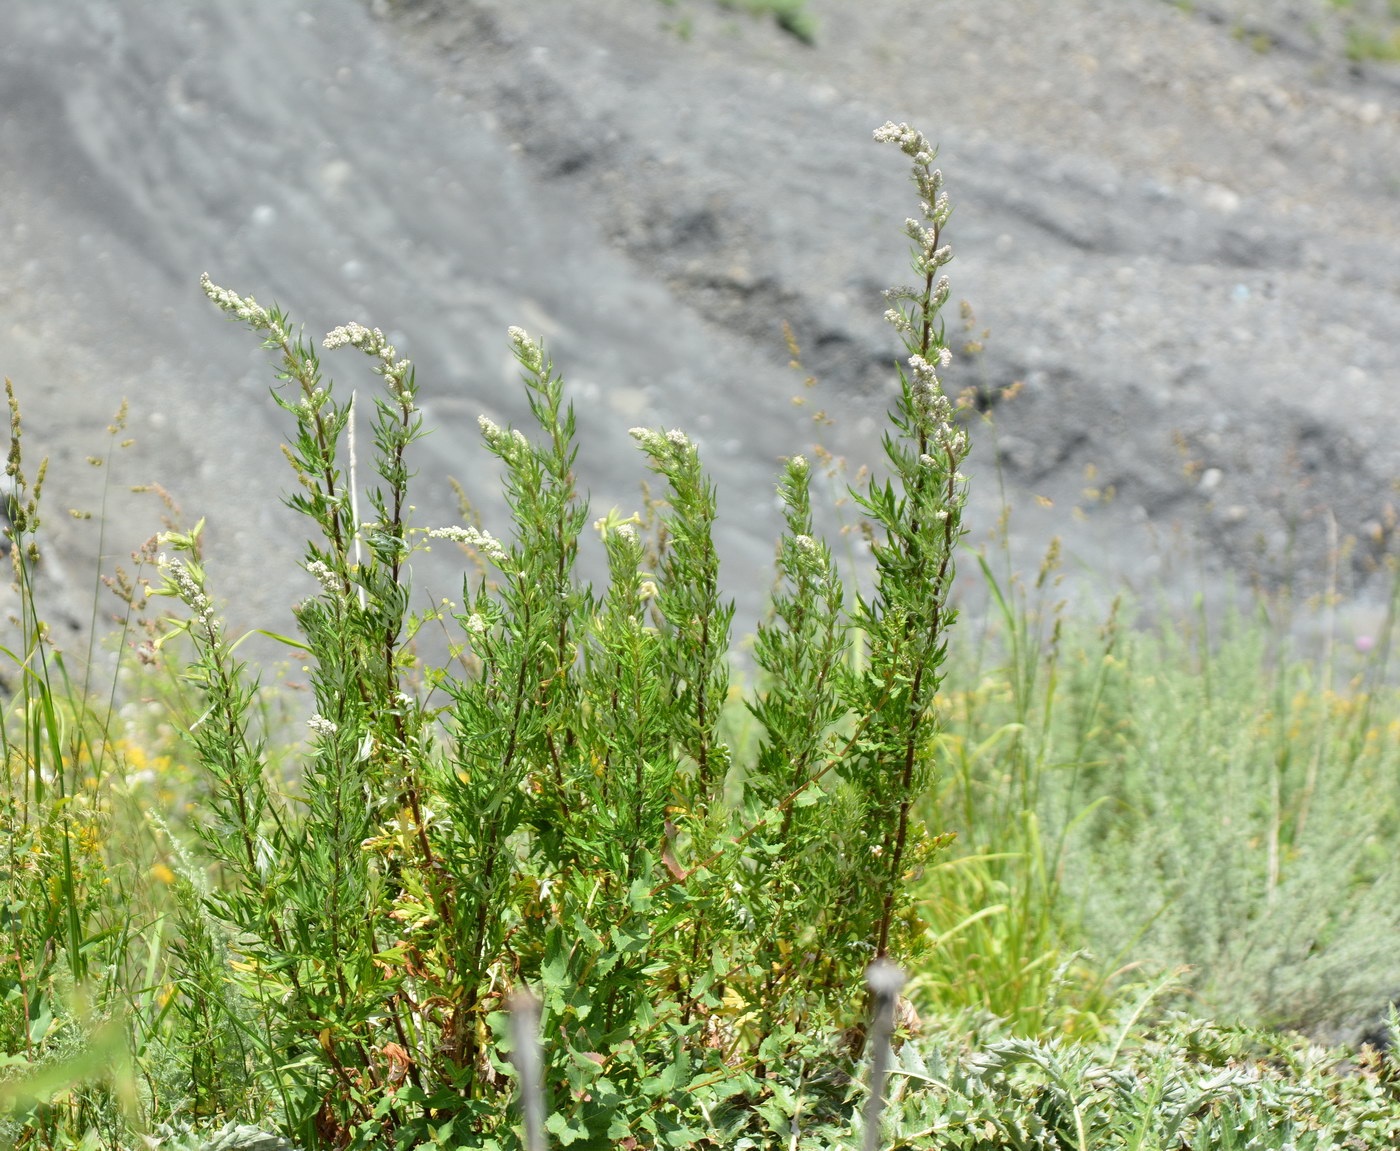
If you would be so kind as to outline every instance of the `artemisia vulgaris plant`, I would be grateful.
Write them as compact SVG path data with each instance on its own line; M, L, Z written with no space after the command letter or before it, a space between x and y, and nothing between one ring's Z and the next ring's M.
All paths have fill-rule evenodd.
M908 962L922 939L908 884L941 843L910 812L930 782L955 548L962 532L966 438L941 387L948 204L928 141L908 126L888 124L875 133L910 157L922 215L909 223L917 284L892 291L889 318L905 343L881 478L856 491L874 564L844 581L814 525L808 464L791 457L776 485L786 513L772 611L757 635L756 755L739 758L721 735L736 718L729 678L732 606L721 588L713 531L720 504L693 442L681 430L632 430L659 483L659 551L616 512L598 521L609 577L598 589L576 571L590 512L576 485L575 415L543 345L517 328L509 333L533 417L525 430L480 421L486 447L502 465L509 531L410 523L411 447L422 431L415 372L377 330L350 323L325 337L323 349L357 348L381 378L363 518L348 440L354 410L286 314L203 280L209 299L258 334L280 363L276 399L294 425L286 453L297 485L288 502L314 526L303 560L319 591L295 610L313 691L305 752L290 771L275 768L251 718L258 674L239 659L213 608L195 533L167 536L164 593L181 601L202 705L189 736L210 783L200 848L214 865L205 909L225 932L239 1011L228 1008L287 1133L306 1147L515 1146L507 1001L525 987L541 999L549 1130L561 1146L679 1146L766 1129L762 1103L800 1055L845 1059L865 1009L863 972L876 957ZM430 538L453 541L474 556L455 621L458 648L448 668L425 668L416 653L408 558Z

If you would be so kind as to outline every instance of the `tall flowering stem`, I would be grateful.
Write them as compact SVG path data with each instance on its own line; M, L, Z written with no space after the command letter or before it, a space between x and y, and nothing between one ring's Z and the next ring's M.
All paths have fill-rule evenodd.
M455 892L457 1020L451 1029L461 1035L458 1057L465 1066L483 1057L476 1021L488 1013L511 947L528 954L541 948L539 916L524 927L516 921L512 901L526 888L545 892L556 886L555 860L572 867L579 844L575 824L586 812L577 775L589 763L579 744L583 710L575 673L584 624L592 608L591 591L575 577L579 535L587 520L587 502L575 488L575 415L564 399L563 383L541 345L520 328L510 328L510 340L539 436L533 439L517 428L502 428L484 416L479 421L485 445L503 466L503 485L517 534L510 546L474 528L442 533L471 547L496 570L497 579L463 591L469 608L458 618L480 673L468 680L443 684L453 700L450 715L452 770L443 777L444 808L452 824L443 849L452 873L473 877ZM528 858L516 850L518 838L532 831L541 847Z
M303 768L303 818L296 829L306 845L275 855L291 862L280 882L284 912L267 954L254 958L290 975L299 1001L298 1040L325 1062L345 1087L353 1069L375 1078L369 1018L383 1014L398 1044L407 1047L422 1021L398 974L373 961L396 928L386 896L385 868L365 846L386 823L398 826L404 855L421 859L422 893L439 917L451 911L428 829L420 776L428 721L421 704L402 683L410 593L405 576L411 531L407 521L410 447L422 432L413 369L378 330L352 322L332 330L321 343L327 351L350 347L368 356L385 386L375 398L370 522L357 523L355 460L342 464L341 445L354 417L353 402L337 396L330 380L322 375L319 354L282 311L216 285L205 275L200 286L215 305L262 336L264 346L279 355L278 377L292 386L274 389L274 400L294 419L294 434L283 450L299 484L286 502L320 529L306 544L305 566L320 592L295 607L316 704L308 725L313 749ZM321 938L340 961L331 967L317 961ZM238 918L246 930L265 909ZM279 824L274 838L290 836Z
M714 486L704 474L695 444L682 432L633 428L631 434L649 458L652 469L667 481L667 508L662 517L667 543L662 556L657 606L665 622L663 645L673 693L686 717L686 729L678 736L681 751L695 760L698 784L696 809L692 814L703 822L728 770L728 749L715 738L719 714L727 696L729 632L734 610L732 602L722 599L718 582L718 557L711 534L718 510Z
M938 725L934 707L946 654L946 633L956 614L948 602L965 501L965 479L959 470L969 448L966 433L957 424L938 375L951 359L939 313L948 297L948 280L939 271L953 256L942 235L951 211L940 171L933 167L935 151L923 134L905 124L887 123L875 132L876 141L896 144L912 161L912 179L918 191L921 217L905 221L918 286L890 289L886 318L903 338L908 358L899 369L900 392L883 445L890 475L851 495L873 522L876 578L872 595L858 597L854 617L868 644L868 659L860 675L861 712L865 725L853 770L872 798L864 822L868 839L860 858L866 881L881 894L873 941L877 958L889 954L908 874L917 870L939 841L911 820L911 807L933 780L932 743Z
M716 491L704 472L697 447L684 432L633 428L630 432L648 458L651 469L667 481L656 607L661 617L658 648L673 712L671 728L678 777L693 764L693 782L675 790L670 818L663 823L664 848L661 854L673 876L681 873L677 852L707 855L728 816L723 804L723 791L730 764L730 748L718 738L719 721L728 693L729 632L735 607L720 595L718 557L712 534L717 512ZM693 968L717 938L729 934L718 906L697 917L692 939L689 970L676 971L675 986L686 1023L692 1019L699 1000Z
M763 675L760 693L747 706L765 733L756 761L744 780L751 817L762 820L744 846L747 866L736 869L744 884L745 905L764 953L757 985L746 988L747 995L763 1004L763 1030L772 1030L782 1019L821 1015L825 996L844 1003L850 996L849 955L860 940L842 936L845 919L839 863L833 867L832 814L822 802L828 795L819 787L841 745L837 728L850 706L842 694L842 669L850 648L843 585L829 546L815 532L811 502L811 467L802 455L789 459L778 487L787 525L777 549L778 577L768 619L759 625L753 656Z

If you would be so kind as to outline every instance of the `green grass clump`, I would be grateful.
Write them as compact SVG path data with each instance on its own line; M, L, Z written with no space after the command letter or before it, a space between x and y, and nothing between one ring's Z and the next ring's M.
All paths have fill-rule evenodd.
M743 10L754 16L772 16L778 26L802 42L810 45L816 42L817 24L815 19L806 9L806 0L717 0L723 8Z
M1354 61L1394 62L1400 59L1400 3L1395 0L1374 0L1358 5L1355 0L1327 0L1333 11L1332 18L1341 22L1344 30L1347 57Z
M1051 1029L1094 1035L1115 999L1111 987L1158 981L1161 1005L1183 1001L1190 1009L1249 1025L1319 1029L1349 1015L1381 1008L1396 986L1385 957L1400 935L1400 874L1391 847L1400 824L1399 698L1387 678L1388 639L1347 673L1344 689L1333 690L1336 657L1304 658L1264 613L1230 612L1133 628L1123 626L1121 603L1100 628L1086 627L1046 603L1051 565L1042 571L1033 600L987 575L995 609L980 637L965 635L945 703L947 765L926 817L960 836L956 850L937 864L925 886L927 912L940 943L924 980L945 1007L969 998L1030 1036Z
M1305 20L1306 12L1295 11L1290 14L1316 42L1339 52L1354 63L1376 62L1386 64L1400 60L1400 3L1395 0L1317 0L1315 15ZM1277 47L1277 40L1271 33L1257 29L1241 18L1233 21L1230 30L1234 39L1247 43L1256 53L1267 54ZM1196 12L1195 0L1171 0L1174 5L1189 15Z
M818 23L806 8L806 0L713 0L720 8L732 11L742 11L755 18L772 17L777 26L804 44L813 45L817 42ZM683 38L688 38L692 27L690 19L687 15L677 22L676 29ZM666 7L677 7L677 0L660 0Z
M1084 829L1084 854L1068 870L1094 943L1164 965L1190 965L1187 987L1214 1012L1260 1025L1314 1027L1358 1007L1379 1007L1395 986L1381 955L1400 934L1400 875L1392 848L1400 819L1400 754L1396 748L1397 695L1369 668L1339 692L1331 689L1329 669L1281 650L1266 624L1229 614L1207 627L1131 634L1119 649L1112 709L1102 715L1115 733L1101 744L1081 785L1109 797ZM1139 909L1140 926L1125 930L1131 908ZM1111 857L1120 864L1105 878L1101 863Z

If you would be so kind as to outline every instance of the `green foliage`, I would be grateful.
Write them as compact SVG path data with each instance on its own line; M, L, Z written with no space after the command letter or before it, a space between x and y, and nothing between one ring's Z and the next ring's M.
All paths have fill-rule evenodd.
M1327 0L1333 10L1332 17L1343 26L1346 56L1353 61L1370 61L1393 62L1400 60L1400 4L1395 0L1367 0L1359 5L1356 0Z
M744 12L755 18L771 16L779 27L804 44L812 45L816 43L818 27L817 21L806 9L806 0L713 0L721 9ZM688 39L693 29L693 21L689 15L682 15L674 26L682 39ZM677 8L677 0L660 0L668 8Z
M1033 1035L1052 1025L1090 1034L1102 1025L1107 981L1179 974L1194 1007L1250 1024L1314 1027L1384 1002L1394 983L1379 955L1400 930L1400 873L1388 848L1400 819L1400 762L1391 733L1398 700L1386 680L1386 640L1342 692L1331 690L1332 668L1298 656L1262 613L1125 628L1119 606L1100 629L1066 621L1052 610L1020 608L994 616L980 651L962 647L957 678L970 688L946 696L949 769L928 818L961 835L958 851L940 863L926 884L927 914L941 941L922 984L943 1009L958 1005L948 982L960 977L981 1005Z
M215 881L175 880L182 940L172 951L191 1096L217 1112L231 1105L217 1030L236 1036L238 1061L303 1146L411 1146L462 1140L514 1141L505 1110L514 1087L504 1009L515 988L534 987L542 1000L549 1130L562 1146L691 1145L717 1125L737 1129L764 1096L767 1070L800 1052L836 1067L865 1010L860 977L873 957L916 958L922 936L907 883L942 846L911 810L930 782L964 482L958 470L968 444L940 387L948 205L928 141L905 125L877 132L909 155L926 220L909 224L920 286L891 293L909 357L886 443L889 477L853 493L874 530L875 583L849 609L828 547L813 536L807 464L789 460L780 488L789 521L778 551L782 587L755 649L763 680L750 708L760 731L755 761L738 761L720 734L729 692L730 618L712 536L718 501L693 444L681 431L632 430L662 488L651 555L632 521L612 514L598 523L611 575L601 594L575 574L588 508L575 489L575 420L552 362L522 330L510 330L535 427L531 433L480 421L486 447L500 462L513 533L499 539L475 527L422 529L408 522L411 445L422 434L414 372L378 330L347 324L323 343L362 351L385 382L375 406L368 522L357 510L358 461L346 453L354 412L285 314L203 280L209 299L251 328L279 358L277 402L295 423L286 454L298 486L287 502L315 528L303 561L321 590L295 609L313 699L308 746L279 770L255 719L260 675L242 661L214 610L195 530L165 533L160 594L183 603L185 615L159 643L188 642L184 679L197 690L187 740L209 786L195 830ZM453 664L425 667L414 644L409 558L431 538L465 547L479 575L464 582Z
M806 0L717 0L722 7L746 11L755 16L772 16L779 27L807 45L816 43L817 24L814 17L806 11Z
M1313 0L1312 5L1296 5L1279 19L1297 24L1328 57L1360 63L1366 62L1393 63L1400 59L1400 4L1395 0ZM1257 6L1236 3L1225 5L1224 18L1228 19L1231 36L1260 54L1268 54L1278 47L1278 37L1256 26ZM1170 0L1176 7L1190 16L1198 11L1193 0Z
M1391 1145L1400 1132L1396 1073L1393 1065L1368 1057L1359 1074L1341 1075L1334 1054L1267 1033L1227 1029L1182 1018L1147 1033L1125 1046L1123 1033L1100 1045L978 1034L966 1048L905 1045L895 1068L896 1090L886 1145L896 1148L932 1147L987 1151L1044 1149L1090 1151L1101 1148L1296 1148L1371 1148Z
M1330 690L1328 670L1289 656L1265 627L1228 615L1216 622L1126 636L1109 671L1114 686L1098 755L1081 783L1112 798L1085 826L1081 851L1067 869L1067 883L1084 910L1086 930L1098 948L1167 966L1191 965L1190 987L1221 1015L1260 1024L1314 1026L1356 1007L1383 1003L1392 983L1376 960L1378 942L1400 933L1400 875L1389 847L1397 826L1400 763L1386 718L1394 713L1394 693L1358 678L1344 695ZM1097 866L1108 857L1121 861L1105 882ZM1135 683L1152 684L1148 693L1132 690Z
M5 381L10 413L10 444L6 467L5 534L19 605L13 624L14 646L0 649L7 662L10 722L0 724L3 789L0 793L0 937L5 942L0 974L0 1141L53 1140L75 1127L109 1132L123 1128L131 1107L131 1052L126 1041L124 1017L139 981L139 958L145 946L141 924L116 893L130 888L131 873L103 850L113 818L111 764L99 719L90 711L83 685L70 680L66 660L53 649L34 597L35 574L40 562L40 509L47 459L31 474L25 467L19 405L9 380ZM124 411L109 429L114 441L123 429Z
M918 978L922 998L943 1012L973 1006L1007 1021L1015 1032L1029 1036L1057 1030L1096 1035L1113 1003L1104 966L1085 953L1071 901L1062 884L1072 832L1106 800L1095 782L1077 783L1095 759L1112 683L1107 674L1120 641L1116 612L1096 635L1074 635L1084 646L1067 654L1058 605L1048 602L1056 589L1057 542L1050 550L1029 590L1017 577L997 578L986 555L978 556L989 599L983 631L959 644L957 678L966 688L945 694L944 770L938 790L926 796L924 818L959 834L957 849L933 868L921 886L924 912L937 945Z

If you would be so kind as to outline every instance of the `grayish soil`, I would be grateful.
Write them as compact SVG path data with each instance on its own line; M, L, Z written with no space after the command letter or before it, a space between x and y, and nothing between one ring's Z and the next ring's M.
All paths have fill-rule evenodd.
M1052 536L1064 536L1069 566L1098 588L1198 587L1224 575L1382 595L1375 568L1391 547L1400 461L1400 71L1346 62L1322 1L1195 4L1189 12L1159 0L810 0L821 27L817 47L695 0L680 10L641 0L319 0L208 5L89 0L12 6L0 51L0 362L21 397L28 456L49 455L47 576L51 615L85 629L97 578L161 525L159 503L124 491L132 482L159 481L192 519L207 515L210 571L237 625L287 627L286 604L314 587L295 567L302 527L277 499L291 478L277 452L287 421L268 399L268 354L203 300L198 275L289 308L314 337L349 319L383 327L416 363L433 436L421 445L420 523L459 520L447 477L460 478L491 530L505 530L475 418L525 419L504 330L515 323L541 335L574 389L584 440L579 472L598 509L635 506L642 461L625 434L635 424L681 425L698 437L721 490L724 549L742 633L760 613L776 521L776 461L813 443L815 408L833 418L821 439L854 463L875 461L896 348L878 292L906 278L901 222L912 207L903 156L870 140L883 119L909 120L939 142L953 202L954 300L969 300L982 353L960 356L949 380L997 411L974 462L973 539L986 538L1002 504L992 444L998 443L1016 557L1032 566ZM88 466L122 397L130 398L132 444L103 470ZM456 558L436 554L417 565L424 593L457 594ZM781 329L788 322L818 383L801 409ZM348 350L326 358L328 370L364 399L376 381ZM106 528L66 516L68 507L105 514ZM690 17L688 40L666 24Z

